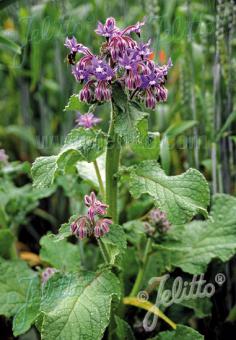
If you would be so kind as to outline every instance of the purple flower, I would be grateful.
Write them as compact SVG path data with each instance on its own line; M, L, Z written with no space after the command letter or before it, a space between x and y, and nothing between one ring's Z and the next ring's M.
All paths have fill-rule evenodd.
M166 213L157 208L152 210L151 211L149 214L149 218L150 224L156 228L158 228L158 230L162 232L166 232L170 229L171 225L167 218L167 217Z
M145 104L147 108L154 109L156 105L157 101L153 93L150 89L147 89L145 92Z
M57 269L50 267L48 267L44 269L41 275L42 279L43 286L45 284L46 284L47 281L57 272L59 271Z
M114 72L112 69L105 61L94 57L91 62L91 74L95 76L98 81L102 80L111 81L114 76Z
M96 199L96 195L93 191L90 195L85 195L84 200L85 204L88 208L87 214L79 217L70 225L71 233L81 240L85 238L93 235L96 237L100 237L109 232L110 226L112 223L111 219L107 218L100 218L101 215L106 215L108 206Z
M110 228L111 223L112 225L112 220L110 219L105 218L103 219L99 219L96 223L95 227L94 228L94 234L96 238L100 237L109 232Z
M105 215L107 212L108 205L105 204L97 200L96 196L94 192L93 192L89 195L85 195L84 200L85 203L87 207L89 207L88 211L88 215L91 221L92 220L93 220L95 215L97 214L100 215Z
M99 81L96 87L95 92L95 96L98 101L109 101L111 98L111 89L109 85L108 85L106 81Z
M166 213L157 208L156 209L152 209L149 214L149 217L152 223L157 223L161 220L166 218Z
M167 99L168 94L168 90L162 85L158 85L155 89L155 96L158 102L165 102Z
M141 27L144 26L145 22L138 22L134 25L128 26L128 27L123 30L122 29L121 35L125 35L130 34L133 32L137 34L139 37L141 32Z
M76 39L74 36L71 38L66 37L68 38L66 38L64 46L65 46L70 49L70 51L71 53L76 52L77 52L79 44L78 44Z
M7 163L8 159L8 155L6 153L4 149L0 149L0 162Z
M88 103L92 102L94 99L94 91L92 87L92 86L94 83L94 81L88 81L80 92L79 95L80 100Z
M92 103L108 101L112 100L112 83L117 81L127 90L133 99L144 102L146 106L151 109L155 109L157 103L166 101L168 93L165 84L170 67L172 67L172 62L170 58L166 65L159 65L154 63L151 59L151 39L147 42L138 42L130 36L133 33L140 35L141 29L145 22L139 22L123 29L119 29L114 18L111 17L106 20L105 24L99 22L95 32L99 35L106 37L107 41L102 44L99 55L95 55L85 46L78 43L74 37L70 39L66 39L65 46L70 49L73 59L72 73L77 81L82 84L85 84L79 94L80 100L88 103ZM75 63L75 53L83 54L82 58Z
M101 118L96 117L93 113L88 113L81 115L83 114L78 113L78 116L76 120L77 125L80 126L87 128L91 128L97 124L101 122Z
M97 34L103 36L107 38L110 38L114 33L118 33L119 31L119 30L116 26L116 22L114 18L111 17L107 19L104 25L100 22L98 22L98 25L96 30L95 31Z
M71 53L76 52L81 53L88 56L89 55L93 56L92 55L91 51L85 46L83 44L77 43L77 41L75 37L72 37L71 39L67 37L65 41L64 47L65 46L70 49L70 50Z
M129 36L125 36L117 35L118 36L113 36L110 40L108 45L108 49L111 55L113 62L115 62L120 58L122 57L124 53L126 53L127 50L135 47L136 46L136 42L131 38Z
M81 216L75 221L71 224L71 230L72 234L76 236L77 238L82 239L87 237L91 235L92 233L91 224L90 226L90 221L87 216Z
M123 54L122 57L119 58L118 61L119 66L124 68L128 71L132 69L137 69L137 65L138 65L136 58L135 59L132 53L130 53L128 54L127 52ZM132 49L131 51L133 51Z
M150 48L151 40L149 40L148 43L141 43L143 42L138 43L134 50L134 57L142 60L146 59L150 56L151 52Z
M76 65L72 67L72 73L77 81L81 83L85 82L83 81L87 82L89 78L89 72L78 63Z

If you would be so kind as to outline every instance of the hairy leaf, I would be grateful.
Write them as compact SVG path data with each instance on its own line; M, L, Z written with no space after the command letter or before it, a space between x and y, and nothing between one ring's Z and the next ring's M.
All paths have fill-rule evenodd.
M16 260L14 261L8 261L0 260L0 315L4 315L7 317L13 317L13 331L15 336L25 333L31 326L34 322L39 311L40 299L40 282L37 273L33 272L24 262Z
M135 338L132 330L129 324L124 320L117 316L115 316L116 330L115 328L117 338L120 340L135 340Z
M82 105L77 94L73 94L69 99L68 103L65 107L64 111L75 111L73 110L77 111L81 109Z
M189 327L182 325L177 325L177 326L176 330L162 332L156 337L149 340L173 340L171 339L178 340L204 340L204 339L203 335L202 335L195 330Z
M101 339L106 328L109 322L112 298L120 296L120 290L118 280L114 274L108 271L104 271L99 273L87 272L69 274L62 276L59 273L54 275L45 287L41 307L42 317L41 332L42 340L52 340L57 339L62 340L81 339L79 340Z
M153 161L145 161L134 167L128 168L129 176L129 188L132 195L136 198L140 197L143 194L148 194L153 197L156 204L159 208L167 213L168 218L171 223L182 224L190 220L195 214L200 214L207 216L206 208L209 203L209 190L207 182L200 172L194 169L190 169L181 175L175 176L167 176L157 163Z
M6 229L0 229L0 256L6 259L8 259L11 257L14 245L15 239L15 238L13 234L10 230L5 228Z
M36 158L35 162L33 163L32 170L33 183L34 187L41 188L43 188L48 187L52 185L58 168L57 165L57 156L50 156L48 157L42 157Z
M111 225L110 230L110 232L105 235L102 239L102 243L103 242L108 245L109 252L110 258L110 263L119 265L121 262L126 250L127 244L126 240L126 236L122 227L118 225Z
M115 131L122 139L124 143L132 143L137 142L137 139L141 139L147 135L147 123L143 122L148 116L147 112L142 112L139 106L135 102L133 103L129 101L126 94L118 84L114 84L113 89L113 110ZM144 125L146 126L144 129Z
M80 257L79 246L70 243L65 240L61 240L57 242L54 241L58 236L51 234L49 234L41 238L40 243L41 246L40 257L43 261L58 269L66 270L71 271L80 269Z
M184 226L182 232L178 228L171 233L170 232L171 239L165 241L160 245L155 245L155 247L159 253L166 254L171 265L175 267L180 267L183 271L195 274L201 273L205 271L207 266L213 258L218 258L224 261L226 261L235 254L236 246L236 198L228 195L220 194L214 196L209 220L203 221L194 221Z
M35 187L40 188L48 187L52 185L58 173L62 173L63 174L72 172L75 168L76 163L79 161L83 161L92 162L104 152L106 141L105 135L102 131L89 129L78 128L71 131L68 135L65 141L64 145L57 156L43 157L37 158L32 167L32 171L33 183Z

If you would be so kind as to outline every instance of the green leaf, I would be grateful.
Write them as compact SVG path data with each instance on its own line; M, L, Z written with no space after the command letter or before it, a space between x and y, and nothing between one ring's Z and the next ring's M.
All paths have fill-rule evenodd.
M211 314L212 304L209 298L207 297L197 297L197 296L194 298L184 299L180 301L175 305L173 305L173 308L175 308L177 304L188 308L193 310L194 316L198 318L203 318L210 315ZM165 286L166 289L172 289L174 281L175 278L169 278L166 283ZM183 281L189 283L190 285L192 281L192 277L190 278L189 279L189 275L185 275L183 272L181 276L183 280ZM156 263L156 267L157 267L159 262L157 259ZM163 274L163 272L159 275L154 274L156 275L154 276L159 276ZM158 258L159 253L155 254ZM150 279L151 275L149 275ZM186 311L185 309L182 310ZM181 321L181 316L180 319Z
M145 161L134 167L128 168L129 178L128 184L130 192L135 198L139 198L143 194L148 194L152 197L159 208L167 213L168 218L171 223L178 224L182 224L190 220L195 214L201 214L207 217L207 212L206 208L209 203L209 190L207 182L201 173L194 169L190 169L186 172L177 176L167 176L157 163L153 161Z
M116 333L117 339L122 340L135 340L135 338L132 330L130 326L126 321L121 319L121 318L116 315L115 318L116 327L115 331Z
M159 333L157 337L150 339L151 340L173 340L171 339L178 340L204 340L204 339L203 335L202 335L195 330L189 327L182 325L178 324L176 330L168 331L166 331Z
M10 181L4 179L4 183L0 184L0 210L2 213L1 219L5 217L5 222L8 222L7 226L16 230L20 224L25 223L26 215L37 207L39 199L50 196L54 190L54 188L46 189L36 189L32 190L32 185L28 184L21 187L17 187ZM1 222L4 226L4 221L0 221Z
M127 236L127 240L132 244L137 246L145 236L145 231L144 224L142 221L138 220L132 220L123 224L123 228L125 229Z
M126 236L122 227L114 224L115 225L111 225L109 233L108 233L102 238L102 242L108 245L109 252L110 258L110 263L113 264L120 265L124 255L127 247Z
M8 261L0 260L0 315L4 315L7 317L13 317L13 328L14 336L17 336L26 332L34 322L39 311L40 299L40 282L37 273L32 271L24 262L16 260L17 261Z
M70 271L77 270L80 268L80 257L79 246L70 243L65 240L61 240L55 243L55 240L57 236L52 234L48 234L40 239L40 243L41 247L40 256L41 260L49 264L49 265L58 269Z
M127 96L119 84L114 84L113 89L113 110L115 131L121 138L124 143L132 143L136 142L144 137L144 134L147 135L147 128L144 130L142 121L148 117L148 115L146 112L142 112L137 104L133 102L133 103L128 100ZM146 124L146 128L147 126L147 122Z
M21 47L18 45L13 41L0 34L0 45L1 49L6 49L11 51L17 54L21 54ZM0 9L1 7L1 2L0 4Z
M64 174L72 172L75 170L76 163L79 161L83 161L92 162L104 152L106 144L106 137L104 133L100 130L86 129L80 128L78 129L73 129L68 135L62 148L57 156L44 157L40 157L35 160L32 167L32 171L33 183L35 187L39 188L43 188L51 186L54 182L57 175L60 173Z
M0 232L0 256L6 259L10 259L12 255L15 239L14 235L12 233L9 229L1 229Z
M64 145L58 156L58 161L62 158L64 153L68 151L75 151L79 161L80 160L85 160L89 162L93 161L104 152L105 147L106 143L106 137L104 133L100 130L79 128L77 129L73 129L67 136L65 140Z
M179 231L179 228L171 233L172 239L166 240L160 245L155 245L154 247L159 253L166 254L172 266L179 267L184 271L193 274L203 273L212 259L217 258L223 261L227 261L230 257L234 255L236 250L236 198L228 195L219 194L214 196L212 207L210 214L210 219L203 221L194 221L184 226L182 232Z
M71 273L63 276L57 273L53 276L45 287L41 305L41 317L43 317L41 328L41 332L42 340L69 340L73 339L88 340L92 339L97 340L101 339L110 319L111 304L113 297L120 298L120 291L119 282L115 275L107 270L99 273L87 272L75 273Z
M197 125L198 123L199 122L192 120L194 121L183 121L175 123L169 126L170 127L166 130L164 135L168 137L168 138L172 138L176 137L181 134L183 133L189 129Z
M131 146L132 149L135 153L135 157L136 157L138 161L147 160L157 160L159 156L160 150L160 135L158 132L154 133L149 132L148 135L139 142L139 140Z
M70 225L72 224L69 222L67 223L65 223L60 227L59 232L56 236L55 234L54 242L57 242L66 238L70 236L71 236ZM72 216L70 220L73 220L73 217L74 217L74 221L77 217L77 216Z
M95 169L94 164L86 162L87 161L79 161L81 162L77 162L76 166L78 173L79 176L84 180L97 189L99 189L99 184L96 173ZM104 154L97 158L97 162L100 172L104 186L105 188L105 154Z
M77 94L73 94L69 99L69 101L67 105L65 107L64 111L74 111L74 110L76 111L81 109L81 103L79 99L79 96Z
M180 305L187 307L194 310L194 315L198 318L204 318L207 316L211 315L212 304L210 300L207 298L195 298L197 299L182 300L184 301L180 302Z
M36 159L32 166L32 171L33 183L34 187L41 188L50 187L53 183L57 169L58 169L57 164L57 156L51 156L49 157L42 157L36 158Z

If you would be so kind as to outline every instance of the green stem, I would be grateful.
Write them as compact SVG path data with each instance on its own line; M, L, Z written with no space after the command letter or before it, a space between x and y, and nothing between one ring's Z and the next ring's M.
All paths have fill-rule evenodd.
M142 264L140 268L137 276L133 287L129 296L131 297L135 297L138 293L141 287L142 282L145 271L146 266L148 262L149 257L151 248L152 246L152 242L151 238L148 238L145 249Z
M98 165L97 160L96 160L93 162L96 174L99 184L100 191L103 198L105 198L105 191L101 175Z
M117 174L119 168L120 152L120 147L118 137L115 132L114 125L115 116L117 108L113 103L112 105L111 118L109 130L108 135L108 140L106 156L106 202L109 206L108 213L111 217L114 223L118 223L117 204L118 186L116 174Z
M105 262L108 263L110 263L110 259L109 252L107 248L107 245L100 239L98 239L98 244L103 257ZM104 199L105 197L105 191L101 176L98 165L96 160L93 162L96 174L99 184L101 194Z
M98 238L97 241L101 252L103 256L105 262L108 264L110 263L110 257L106 246L102 241L102 240Z

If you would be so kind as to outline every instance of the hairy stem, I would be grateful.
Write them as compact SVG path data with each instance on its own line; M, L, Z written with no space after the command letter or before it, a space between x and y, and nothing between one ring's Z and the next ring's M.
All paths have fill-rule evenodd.
M101 240L103 239L97 239L99 247L105 262L108 263L110 263L110 257L109 252L107 248L107 245ZM96 160L93 162L96 174L99 184L100 191L103 198L105 198L105 191L102 179L98 165Z
M101 239L98 238L97 241L101 252L105 262L108 264L110 263L110 257L105 243L103 243Z
M129 296L131 297L135 297L138 293L141 287L142 282L145 271L146 266L148 262L149 257L151 248L152 246L152 242L151 238L148 238L145 249L142 264L140 268L137 276L133 287Z
M103 198L105 198L105 191L101 175L98 165L97 160L96 160L93 162L96 174L99 184L100 192Z
M110 125L108 135L108 140L106 156L106 202L109 206L108 213L111 217L114 223L118 223L117 204L118 186L116 174L117 174L119 168L120 152L120 147L118 137L115 132L114 125L115 115L118 108L112 103L111 118Z

